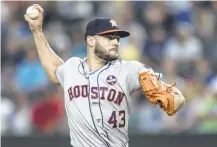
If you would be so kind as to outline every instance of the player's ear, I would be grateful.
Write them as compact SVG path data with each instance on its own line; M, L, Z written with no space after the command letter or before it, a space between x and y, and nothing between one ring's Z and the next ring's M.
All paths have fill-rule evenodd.
M87 44L91 47L95 46L95 42L96 42L95 38L91 36L87 36Z

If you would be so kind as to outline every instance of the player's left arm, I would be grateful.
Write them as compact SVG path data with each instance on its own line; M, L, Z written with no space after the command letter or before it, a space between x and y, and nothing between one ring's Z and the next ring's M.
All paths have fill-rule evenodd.
M126 79L128 87L129 92L132 93L135 91L139 90L143 89L142 90L148 99L149 100L153 103L159 105L169 116L173 115L184 105L185 101L185 99L182 94L180 90L173 85L169 85L165 83L160 80L160 74L153 71L152 69L137 61L129 61L131 62L127 62L128 72L128 78Z
M150 101L153 103L158 105L170 116L174 115L185 103L185 99L180 90L173 85L169 85L160 80L159 76L152 71L147 71L143 72L140 72L139 75L139 82L141 86L142 90L148 99Z

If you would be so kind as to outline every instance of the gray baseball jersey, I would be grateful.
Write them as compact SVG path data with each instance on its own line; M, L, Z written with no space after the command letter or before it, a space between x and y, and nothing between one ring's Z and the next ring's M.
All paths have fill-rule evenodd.
M130 106L132 101L131 94L136 90L140 88L138 77L139 72L143 72L152 69L149 69L139 62L135 61L123 61L117 60L109 62L99 69L89 72L86 59L81 59L76 57L72 57L56 69L56 74L59 81L64 90L65 107L68 119L68 124L70 129L71 145L77 147L124 147L128 146L128 123L130 112Z

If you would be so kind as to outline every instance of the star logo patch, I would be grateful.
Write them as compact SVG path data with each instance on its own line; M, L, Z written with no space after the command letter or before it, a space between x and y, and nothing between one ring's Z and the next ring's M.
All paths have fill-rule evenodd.
M117 78L115 76L111 75L110 75L106 78L106 82L110 85L114 85L117 81Z

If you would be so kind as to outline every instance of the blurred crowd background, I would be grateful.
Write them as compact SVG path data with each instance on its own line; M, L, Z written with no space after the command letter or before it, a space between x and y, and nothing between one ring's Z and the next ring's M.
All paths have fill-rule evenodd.
M40 4L44 9L44 20L43 31L52 49L62 58L66 61L69 57L76 56L83 58L86 56L86 48L84 38L84 30L87 23L90 19L99 16L105 16L110 17L115 20L120 27L131 32L131 36L128 38L121 39L120 57L125 60L137 60L154 69L154 71L163 73L163 80L170 84L176 81L178 87L183 93L186 99L186 104L175 116L169 117L156 106L152 104L145 98L141 92L135 94L132 113L129 126L129 134L146 134L167 133L171 134L186 133L194 134L211 133L217 133L217 2L208 1L204 2L179 1L155 2L136 1L120 2L79 1L33 2L22 1L16 2L5 1L1 3L1 135L21 136L41 134L50 135L68 135L69 133L63 102L63 92L60 86L52 85L49 81L41 65L37 54L35 45L32 34L23 16L27 7L34 3Z

